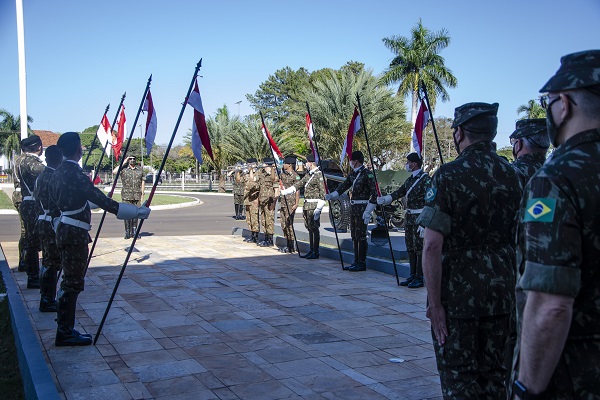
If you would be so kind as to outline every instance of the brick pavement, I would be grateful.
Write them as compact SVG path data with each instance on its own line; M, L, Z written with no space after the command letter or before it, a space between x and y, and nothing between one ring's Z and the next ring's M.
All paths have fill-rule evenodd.
M24 273L13 272L18 281L59 390L66 399L384 399L441 399L428 321L425 317L425 289L398 288L393 276L373 271L358 273L343 272L335 260L323 259L308 261L242 242L239 236L145 237L137 243L97 346L77 348L54 347L55 315L37 312L39 293L25 289L26 277ZM95 334L126 253L127 241L120 239L101 239L86 280L86 290L80 295L76 326L89 333ZM2 243L9 265L16 266L16 243ZM395 358L403 362L389 362Z

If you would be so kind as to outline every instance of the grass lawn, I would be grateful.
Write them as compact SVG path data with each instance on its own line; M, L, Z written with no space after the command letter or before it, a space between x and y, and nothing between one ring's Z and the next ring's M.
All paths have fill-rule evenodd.
M10 320L7 297L3 296L6 292L3 280L0 272L0 303L0 391L2 399L24 399L24 393L21 379L19 369L16 351ZM5 197L5 193L1 192Z
M11 199L10 198L7 194L7 193L2 190L0 190L0 209L14 209L14 206Z

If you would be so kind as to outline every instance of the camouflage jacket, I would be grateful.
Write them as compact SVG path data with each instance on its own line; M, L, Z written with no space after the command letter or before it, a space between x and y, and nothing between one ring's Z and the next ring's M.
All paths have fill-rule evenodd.
M245 184L244 189L244 195L245 205L250 205L250 203L258 199L259 190L257 175L256 171L251 179L250 173L246 173L243 175Z
M120 175L121 183L122 183L121 198L124 200L130 200L139 201L142 196L142 183L144 180L144 176L142 168L138 166L134 168L130 168L129 166L125 166L121 171Z
M317 206L317 202L313 202L305 201L309 199L316 200L324 200L325 191L324 186L324 179L323 175L321 171L317 170L317 171L307 173L300 181L296 182L294 186L298 189L304 188L304 196L305 200L303 207L303 210L314 210Z
M20 183L21 191L21 195L24 197L29 196L33 196L33 192L37 178L44 171L45 167L40 158L36 155L28 153L25 153L16 159L15 163L15 167L17 178Z
M237 171L234 173L233 186L233 190L232 190L234 195L243 195L244 193L245 182L241 171Z
M281 180L284 188L288 188L293 185L298 181L300 181L300 177L296 171L288 172L283 170L280 175ZM285 196L280 196L280 201L281 207L285 207L286 201L290 208L296 204L296 193Z
M118 212L119 203L109 198L99 189L94 186L90 179L81 169L78 164L70 161L63 161L54 172L49 187L49 196L51 201L53 201L61 212L82 210L68 217L90 224L91 220L91 213L88 201L92 202L105 210L114 214ZM86 244L90 242L90 238L88 232L84 229L70 225L60 223L56 233L57 244Z
M257 178L259 189L259 203L264 204L273 201L275 194L275 189L279 188L278 180L273 175L275 172L272 174L266 173L265 169L260 169L257 173L258 177Z
M392 200L397 200L403 197L406 197L407 206L406 221L406 225L415 225L419 214L418 210L421 210L425 205L425 194L431 183L431 179L429 175L421 169L416 175L411 174L399 188L391 194Z
M39 176L36 181L34 192L34 196L39 210L39 215L47 215L54 219L60 215L60 211L54 202L50 200L49 193L49 186L53 177L54 169L47 166ZM55 235L50 221L41 220L37 220L36 227L39 235Z
M340 195L350 189L351 189L351 200L369 200L369 202L376 204L377 193L374 174L370 170L363 166L357 171L353 171L347 176L346 180L339 185L336 190Z
M454 161L441 166L432 179L432 184L425 195L426 205L417 222L421 225L443 234L441 300L449 317L458 318L472 318L510 313L514 306L515 265L514 240L517 213L521 196L521 190L516 173L508 162L496 154L491 142L478 142L466 148Z
M542 166L546 160L545 155L541 154L530 153L524 155L520 157L512 163L513 169L514 167L516 171L522 186L524 189L529 180Z

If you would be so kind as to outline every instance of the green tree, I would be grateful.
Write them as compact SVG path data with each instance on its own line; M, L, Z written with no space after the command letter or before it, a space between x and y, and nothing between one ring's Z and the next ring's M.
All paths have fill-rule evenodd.
M532 100L534 99L528 101L526 105L520 105L517 109L517 114L525 113L525 115L519 118L520 120L525 119L546 118L546 110L540 105L539 100Z
M512 146L506 146L497 150L497 154L506 158L508 161L513 162L514 160L514 156L512 150Z
M455 88L457 84L457 80L450 70L445 66L444 58L438 54L450 44L450 37L447 30L443 29L437 32L432 32L423 26L420 19L418 23L411 31L411 37L395 36L383 39L384 45L393 52L395 56L390 63L389 67L381 77L381 82L387 85L399 83L397 93L404 98L410 95L412 100L411 127L415 123L419 105L419 82L423 81L428 91L431 107L435 109L436 100L439 96L444 102L450 99L445 87Z
M454 145L453 137L454 129L451 127L453 120L452 118L443 117L439 117L434 119L436 129L441 150L443 157L445 163L453 160L458 156ZM433 125L430 121L425 130L424 135L424 149L423 153L425 164L430 163L439 163L440 159L439 153L433 130Z
M14 157L20 152L20 131L21 121L20 116L16 117L5 109L0 109L0 118L2 119L0 122L0 154L6 155L9 159L9 165L12 167L14 161ZM29 123L34 121L29 115L27 118L27 125L28 135L32 134Z

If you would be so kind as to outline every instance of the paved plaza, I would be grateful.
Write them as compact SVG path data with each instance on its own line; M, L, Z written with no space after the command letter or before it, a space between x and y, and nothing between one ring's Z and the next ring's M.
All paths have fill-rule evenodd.
M243 242L239 235L217 236L198 235L170 237L147 236L138 241L97 345L77 348L58 348L54 346L55 314L38 312L39 291L26 289L26 274L16 272L17 242L1 243L20 289L60 393L66 399L371 399L436 399L441 397L428 321L425 316L426 291L397 287L394 276L374 271L354 273L342 271L338 261L324 258L309 261ZM86 281L86 288L79 298L76 327L95 335L126 254L126 247L130 241L109 237L99 241Z

